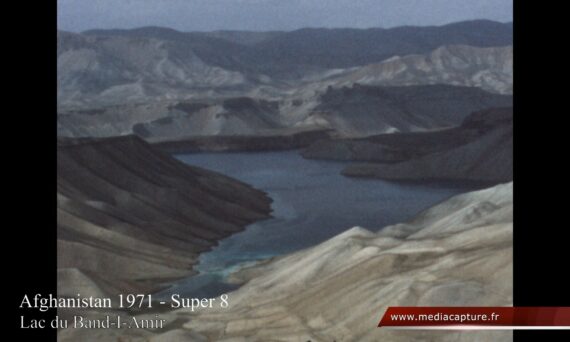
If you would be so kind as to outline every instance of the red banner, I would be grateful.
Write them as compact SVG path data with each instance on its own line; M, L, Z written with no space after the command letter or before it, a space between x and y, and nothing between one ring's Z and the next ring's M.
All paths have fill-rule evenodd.
M380 321L378 327L385 327L395 329L459 329L464 330L475 329L479 330L490 329L496 330L537 329L570 329L570 307L389 307Z

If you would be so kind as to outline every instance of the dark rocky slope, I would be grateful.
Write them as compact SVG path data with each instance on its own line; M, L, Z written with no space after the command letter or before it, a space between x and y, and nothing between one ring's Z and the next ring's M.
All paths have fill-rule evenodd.
M358 139L319 141L302 152L305 158L360 161L368 163L350 166L343 171L346 176L360 177L373 177L394 180L463 180L493 182L512 181L512 170L513 116L512 107L489 109L473 113L463 121L460 127L430 132L387 134Z
M72 295L81 292L83 296L133 291L146 292L154 291L171 280L189 275L200 253L209 249L220 239L239 231L251 222L268 217L270 210L270 199L261 192L228 177L196 167L190 167L155 149L141 139L133 136L98 139L58 139L57 156L58 289L59 296Z

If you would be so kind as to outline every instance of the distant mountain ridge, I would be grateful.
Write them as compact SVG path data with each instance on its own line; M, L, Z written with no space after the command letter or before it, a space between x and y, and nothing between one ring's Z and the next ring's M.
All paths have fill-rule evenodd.
M425 53L444 45L468 45L482 47L511 45L513 40L512 22L506 24L485 20L474 20L439 26L430 26L422 27L406 26L387 29L380 28L362 29L340 29L306 28L288 32L270 32L266 33L235 31L222 31L225 33L182 32L166 28L148 27L126 30L91 30L83 33L89 36L123 36L178 41L204 44L197 48L196 54L201 57L205 57L207 52L221 52L234 55L236 64L232 65L214 60L215 65L233 70L240 64L250 66L259 72L284 77L288 67L297 66L324 68L345 68L378 62L397 55ZM257 42L251 43L252 36ZM265 37L259 38L262 33Z
M257 46L260 50L261 57L259 61L276 60L285 62L289 64L298 64L315 66L327 68L344 68L375 63L397 55L425 53L444 45L468 45L482 47L512 45L513 34L512 25L483 20L463 22L441 26L417 27L407 26L388 29L377 28L369 29L303 29L280 35L273 39L262 42Z
M194 97L231 96L280 97L284 89L322 80L339 73L345 78L332 79L344 86L353 81L371 85L446 84L477 86L493 92L509 93L511 78L507 69L512 63L512 50L499 54L494 49L508 48L512 43L512 25L486 21L471 21L435 27L403 27L387 29L303 29L290 32L250 32L244 31L184 32L158 27L147 27L125 30L90 30L81 34L58 31L57 40L58 70L58 105L92 107L104 105L185 98L190 94ZM410 69L392 78L394 72L391 68ZM469 69L462 69L464 63L474 63ZM425 63L432 71L422 70ZM442 48L459 45L466 48Z
M182 32L157 26L126 30L91 30L81 34L59 31L57 37L58 89L58 133L64 136L107 136L132 134L135 126L150 137L163 138L168 136L256 134L260 131L283 129L332 128L348 136L411 131L446 127L457 124L470 112L490 107L510 106L512 99L495 95L511 95L513 75L512 25L486 21L471 21L435 27L401 27L389 29L304 29L288 32L252 32L242 31ZM407 86L391 96L392 89L383 95L368 87L390 88ZM242 98L244 107L227 109L224 102ZM203 105L200 110L177 110L179 105ZM334 93L343 101L336 101Z

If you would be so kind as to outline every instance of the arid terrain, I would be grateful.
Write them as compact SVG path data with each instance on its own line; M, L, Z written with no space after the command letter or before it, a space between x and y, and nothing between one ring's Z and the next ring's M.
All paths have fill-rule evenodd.
M229 307L195 311L159 309L151 312L83 310L85 317L97 318L111 313L131 320L160 317L169 321L163 329L60 329L58 341L448 341L511 341L510 332L409 332L375 328L387 306L512 306L513 168L513 24L476 20L438 26L355 29L304 28L299 30L258 32L242 31L185 32L159 27L93 30L78 33L58 31L57 158L58 296L109 296L125 292L154 293L197 274L202 257L231 237L241 246L254 246L237 234L254 226L271 242L271 216L326 229L318 216L295 217L295 210L278 191L298 189L292 180L273 185L270 172L295 172L285 168L242 171L260 183L264 191L237 179L239 174L223 174L192 165L192 154L210 152L217 163L234 163L238 171L245 160L223 159L223 153L291 152L301 161L317 163L310 176L316 183L302 188L324 196L342 181L331 181L319 167L336 163L334 175L350 182L378 182L402 197L402 210L410 210L403 223L361 227L353 223L305 248L274 254L235 268L223 279L237 289L228 292ZM404 202L422 200L410 195L416 188L451 191L445 184L461 184L463 192L420 212L412 212ZM354 201L342 202L340 196L330 203L342 203L339 213L363 204L381 210L384 204L377 197L353 194ZM61 310L61 317L72 317L78 310ZM308 238L294 229L299 241Z

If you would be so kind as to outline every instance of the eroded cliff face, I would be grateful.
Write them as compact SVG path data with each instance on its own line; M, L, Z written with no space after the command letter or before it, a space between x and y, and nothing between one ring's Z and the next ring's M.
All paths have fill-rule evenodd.
M134 291L146 293L156 290L168 282L191 274L199 253L208 250L221 239L241 230L251 222L268 217L270 210L270 200L265 194L231 178L206 170L185 165L167 154L156 150L140 138L129 136L117 138L95 139L58 139L57 152L58 295L62 297L68 295L98 296Z

